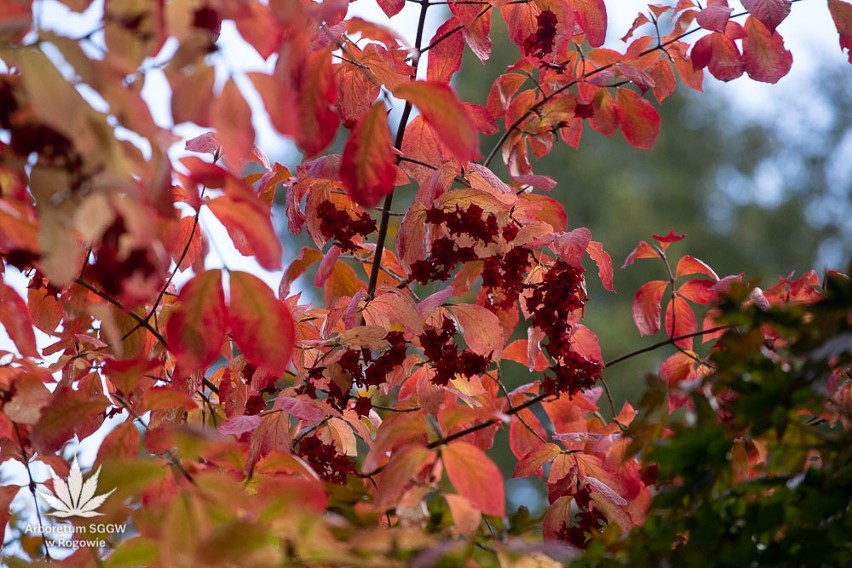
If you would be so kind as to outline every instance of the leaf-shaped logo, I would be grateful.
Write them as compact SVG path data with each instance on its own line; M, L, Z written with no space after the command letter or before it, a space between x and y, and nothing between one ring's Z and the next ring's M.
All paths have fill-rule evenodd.
M97 510L116 489L113 489L107 493L95 496L100 468L84 482L77 460L75 458L67 480L60 479L52 471L53 489L53 495L38 489L38 493L55 511L48 514L52 516L65 518L74 517L84 517L89 518L103 515Z

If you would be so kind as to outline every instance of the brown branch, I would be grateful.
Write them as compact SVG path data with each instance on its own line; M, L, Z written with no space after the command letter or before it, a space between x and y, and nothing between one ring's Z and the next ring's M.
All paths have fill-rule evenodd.
M724 330L733 329L734 326L724 325L675 337L671 337L646 347L632 351L626 354L617 357L603 364L608 368L629 359L644 353L653 351L664 346L673 344L678 341L689 338L696 337Z

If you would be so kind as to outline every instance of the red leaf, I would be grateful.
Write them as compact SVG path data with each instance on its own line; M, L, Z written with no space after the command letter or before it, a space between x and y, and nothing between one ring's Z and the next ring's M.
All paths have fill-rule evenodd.
M442 457L449 479L461 495L465 497L478 509L485 514L500 517L505 516L505 501L503 477L499 469L489 457L479 448L467 442L461 441L455 441L446 446L442 452Z
M673 301L668 306L666 312L666 331L669 337L680 337L697 332L697 324L694 312L685 299L676 296ZM690 337L676 341L677 345L686 349L692 349L694 338Z
M225 194L210 201L206 204L219 221L224 225L236 248L243 255L256 257L261 266L270 270L275 270L281 267L283 249L279 238L272 224L269 214L262 211L256 206L242 199L233 199Z
M677 289L677 293L687 299L696 303L705 304L709 304L718 298L718 293L713 289L715 285L714 281L703 279L693 279L684 283Z
M636 259L651 258L659 258L659 253L645 241L640 241L636 247L627 257L622 266L622 269L632 264Z
M692 61L695 68L700 69L707 67L713 76L722 81L729 81L740 77L745 70L742 55L733 40L721 33L714 32L698 40L692 50Z
M220 270L210 270L197 275L183 287L178 297L178 308L169 318L166 330L170 349L176 356L183 372L190 373L203 370L217 358L225 335L226 310Z
M776 32L772 32L762 23L754 17L749 17L745 24L745 30L747 34L743 41L743 57L746 71L751 78L757 81L775 83L788 73L792 65L793 59L792 53L784 48L784 39Z
M59 450L69 439L73 437L79 425L88 419L102 414L105 408L109 405L109 401L103 396L95 397L81 391L77 391L64 387L56 390L50 403L44 407L37 422L33 427L30 437L33 447L39 454L51 454Z
M733 9L723 4L712 4L701 10L696 17L696 22L703 28L711 31L720 32L724 32Z
M617 106L616 112L623 135L628 142L635 147L647 150L653 146L660 129L660 118L655 108L646 100L633 90L619 87L616 98Z
M483 62L489 59L491 52L491 39L490 35L491 25L491 10L483 11L481 6L473 4L467 4L451 2L450 7L452 12L464 26L462 32L464 40L477 57Z
M289 364L295 341L295 325L289 310L283 301L278 300L266 284L258 278L245 272L233 271L230 274L230 304L228 312L228 321L236 344L252 364L265 369L274 374L282 374Z
M420 111L426 123L433 127L439 138L460 160L473 161L479 158L478 141L478 133L471 119L450 87L446 84L429 81L415 81L398 86L394 91L394 95L415 105Z
M607 16L606 7L603 0L570 0L569 2L576 12L579 25L586 35L586 39L592 47L598 47L602 45L606 39L607 21Z
M588 254L597 265L598 269L598 275L604 288L608 291L615 292L613 284L613 276L612 261L610 255L603 248L602 244L597 241L590 241L587 250Z
M233 435L239 437L246 432L250 432L258 428L261 424L262 420L260 416L254 415L229 416L216 430L223 435Z
M526 455L535 448L543 444L542 439L546 439L546 433L540 421L530 409L526 408L511 417L510 421L509 438L510 448L515 457L519 459Z
M378 101L354 128L344 147L341 162L340 177L349 195L362 207L374 207L385 196L393 191L396 174L395 159L390 130L388 126L386 109L384 103Z
M21 488L21 486L15 485L4 485L0 487L0 539L4 541L6 527L9 523L12 514L10 508L12 502ZM25 13L29 16L29 11Z
M847 51L849 62L852 63L852 4L838 0L828 0L828 7L839 35L839 41L841 49Z
M543 465L552 461L555 457L561 453L561 449L558 445L551 443L544 443L532 450L519 461L513 473L513 478L531 476L539 473Z
M239 174L251 157L255 138L255 133L252 123L252 112L233 79L229 79L218 98L215 98L211 109L211 123L217 131L217 139L221 143L224 155L226 155L236 174Z
M12 288L0 280L0 322L3 326L21 354L28 357L38 357L35 336L33 330L33 323L30 317L26 303Z
M667 282L660 280L655 280L642 285L637 291L634 297L633 304L633 317L637 327L642 335L654 335L659 332L660 328L661 306L661 300L667 286Z
M718 281L719 279L715 271L702 261L690 255L685 255L679 259L675 273L677 277L693 274L704 274Z
M743 7L747 10L757 19L761 21L770 32L775 32L777 27L790 13L792 4L792 0L742 0Z
M461 66L464 43L462 36L457 33L443 37L449 32L462 24L454 17L449 19L437 29L435 34L430 43L436 45L429 51L427 65L427 79L431 81L444 82L449 82L455 72L459 70ZM434 43L441 38L445 38L438 43Z
M400 12L405 5L405 0L377 0L377 3L384 13L390 18L394 16Z
M677 234L671 229L667 235L652 234L652 238L658 241L664 251L667 249L670 244L674 243L686 238L687 234Z
M555 250L563 261L574 266L580 266L582 259L586 252L591 241L591 231L587 228L581 227L558 236L555 242Z
M378 477L377 482L377 499L376 506L379 511L394 507L399 501L406 489L420 473L429 460L433 459L434 451L417 445L408 445L393 453L390 460Z
M583 324L575 324L571 339L572 350L589 360L602 362L603 358L598 338L595 333Z

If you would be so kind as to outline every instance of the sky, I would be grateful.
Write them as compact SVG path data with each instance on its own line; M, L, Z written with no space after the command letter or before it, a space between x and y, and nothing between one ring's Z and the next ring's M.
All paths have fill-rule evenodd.
M784 117L793 113L811 120L825 120L809 101L817 99L812 79L826 63L840 63L847 59L838 47L838 37L824 0L802 0L795 3L791 16L778 27L794 57L793 71L776 85L767 85L742 78L726 85L708 77L705 83L710 96L724 96L738 114L760 120L776 120L780 116L779 126L784 127ZM271 69L271 62L265 62L240 39L233 24L225 23L220 41L222 48L217 56L221 61L218 79L222 82L229 72ZM233 248L221 227L208 211L202 214L202 225L216 239L222 258L211 255L207 263L212 268L226 263L229 268L249 271L260 276L276 291L281 273L263 271L253 260L242 257ZM374 0L357 0L350 5L350 14L391 26L412 45L420 5L409 3L391 23L379 9ZM42 26L72 36L85 32L94 27L92 17L74 15L55 0L42 0L39 16ZM625 46L619 40L639 12L648 4L640 0L606 0L609 11L609 32L607 46L617 49ZM264 113L257 113L254 124L258 134L258 144L273 160L293 155L293 146L277 135L270 127ZM152 102L151 108L155 120L162 125L170 126L170 117L166 106L152 101L166 100L167 86L162 75L150 74L142 94ZM0 483L16 482L25 483L23 468L15 462L0 464ZM445 8L432 8L424 38L431 38L447 13ZM94 435L79 450L82 463L90 463L102 436ZM25 296L26 278L9 269L7 279ZM175 133L187 139L202 133L203 129L184 125L174 129ZM777 108L779 89L794 95L784 99L798 101L795 108ZM32 507L32 501L27 492L22 491L15 506ZM13 348L4 330L0 326L0 350ZM254 108L260 108L259 98L250 89L243 89ZM98 0L89 12L97 15L103 0ZM852 139L850 139L846 166L852 163ZM39 346L47 345L48 338L39 332ZM173 159L182 154L182 144L174 148ZM36 473L39 481L50 474L44 469ZM238 81L242 88L249 84L243 76ZM293 250L285 262L295 256Z

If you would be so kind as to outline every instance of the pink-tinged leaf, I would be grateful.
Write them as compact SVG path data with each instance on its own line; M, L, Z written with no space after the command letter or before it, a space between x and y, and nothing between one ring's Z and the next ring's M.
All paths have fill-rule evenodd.
M738 48L732 39L721 33L715 32L701 38L694 46L691 54L694 67L700 69L707 67L713 76L722 81L729 81L740 77L745 71L743 59Z
M761 21L768 30L774 32L779 24L788 16L791 10L792 4L792 0L742 0L743 7L747 10L757 19Z
M603 0L570 0L569 4L573 7L576 12L578 21L580 27L586 35L586 39L592 47L597 47L602 46L606 38L607 24L607 14L606 7Z
M724 32L729 19L733 11L733 9L724 4L711 4L700 11L696 17L696 22L704 29L716 32Z
M252 123L252 112L233 79L229 79L219 97L215 98L211 110L211 124L217 131L217 138L222 147L224 154L233 168L235 173L239 174L251 158L254 145L255 133Z
M704 279L693 279L684 283L677 289L677 293L681 296L696 303L703 304L707 304L711 303L717 299L718 295L713 289L715 284L713 281Z
M747 35L743 40L743 58L746 72L754 80L769 83L776 83L790 71L793 61L792 53L784 47L784 39L776 32L772 32L755 17L750 17L746 20L745 29Z
M464 41L461 34L455 33L444 37L447 33L461 25L455 17L449 19L437 29L435 35L430 43L436 46L429 51L427 65L427 79L431 81L444 82L449 82L454 74L460 69L464 45ZM438 43L434 42L440 38L445 38Z
M423 331L423 320L419 315L416 307L409 296L395 289L390 289L383 293L378 295L367 303L362 312L365 325L378 326L388 330L399 329L400 327L410 334L420 335Z
M390 18L394 16L400 12L405 5L405 0L377 0L377 3L384 13Z
M623 134L626 140L635 147L643 149L648 149L652 147L659 133L660 127L660 118L656 109L636 92L626 88L619 88L616 96L618 120Z
M441 140L459 160L473 161L479 158L478 141L478 133L471 119L450 87L446 84L429 81L416 81L397 86L392 94L415 105L420 111L426 123L433 128Z
M543 372L549 365L547 359L540 350L531 357L529 352L527 339L518 339L509 344L504 350L501 357L504 360L511 360L528 367L532 371Z
M464 26L462 32L464 40L481 62L488 60L491 53L491 10L483 10L480 5L450 2L449 6L452 12Z
M384 103L379 102L372 107L355 127L344 147L341 161L340 176L346 190L356 203L364 207L372 207L378 204L381 199L393 191L396 174L395 157L391 135L387 120L387 113Z
M234 20L240 34L258 53L263 59L267 59L278 50L281 43L283 33L269 5L257 2L252 2L243 4Z
M595 241L590 241L587 250L588 254L598 267L598 275L604 288L608 291L615 292L613 284L613 272L611 256L603 248L602 243Z
M59 387L53 394L51 402L43 408L40 417L33 427L29 437L34 449L40 454L45 455L55 453L67 442L71 439L85 421L98 415L103 416L104 409L109 406L109 401L101 395L91 397L88 393L73 390L67 387Z
M659 253L650 245L645 241L640 241L636 248L628 255L622 266L622 269L632 264L636 259L653 258L659 258Z
M580 266L583 258L588 248L591 241L591 232L588 228L580 227L569 232L559 235L554 243L554 249L563 261L574 266Z
M233 199L226 195L215 198L207 203L211 211L224 226L232 240L236 249L245 256L254 256L263 267L270 270L276 270L281 267L283 249L279 238L272 225L270 215L257 206L241 199Z
M32 321L26 304L15 290L0 280L0 324L4 327L20 353L28 357L38 357L38 354Z
M528 477L534 475L540 475L543 465L552 461L555 457L561 453L561 449L558 445L551 443L543 443L531 451L520 460L517 465L512 476L513 478L524 477Z
M518 184L525 185L544 191L550 191L556 187L557 183L555 179L549 176L532 174L524 174L513 176L513 180Z
M720 280L715 271L702 261L690 255L685 255L679 259L675 273L677 277L693 274L702 274L711 277L714 281Z
M846 50L848 55L848 60L852 65L852 4L841 0L828 0L828 7L839 35L839 42L841 50Z
M442 448L442 458L447 474L451 482L461 495L466 498L479 510L485 514L500 517L505 516L505 501L503 477L499 469L489 457L478 447L463 441L455 441Z
M215 155L219 147L218 141L214 132L207 132L189 140L185 144L185 150L198 153Z
M461 304L450 307L451 313L457 318L466 343L470 349L476 353L497 359L502 352L503 344L503 329L497 316L485 307L474 304Z
M292 416L310 423L314 423L329 417L329 412L323 406L323 404L311 399L307 399L282 396L278 396L275 401L274 408L283 411Z
M654 80L647 72L635 65L623 63L616 63L615 65L617 70L626 78L636 85L643 93L654 88L655 85Z
M251 363L274 374L282 374L289 364L295 341L295 325L291 314L285 303L277 299L270 288L262 281L253 275L233 270L230 274L230 303L228 311L228 321L232 334L237 345Z
M666 332L670 338L681 337L695 333L697 330L697 324L694 312L685 299L676 296L673 301L668 305L666 312ZM685 349L691 349L695 338L689 337L677 341L676 344Z
M182 288L178 298L178 307L168 320L166 334L170 349L176 356L182 370L186 373L192 373L203 370L216 359L220 351L225 334L226 316L225 302L220 270L210 270L197 275Z
M634 297L632 308L634 321L641 334L646 336L650 335L654 335L659 332L661 324L661 302L668 283L661 280L655 280L642 285L637 291Z
M262 421L261 417L257 415L241 415L226 418L224 422L217 428L218 432L224 435L233 435L239 438L242 434L253 431L259 427Z

